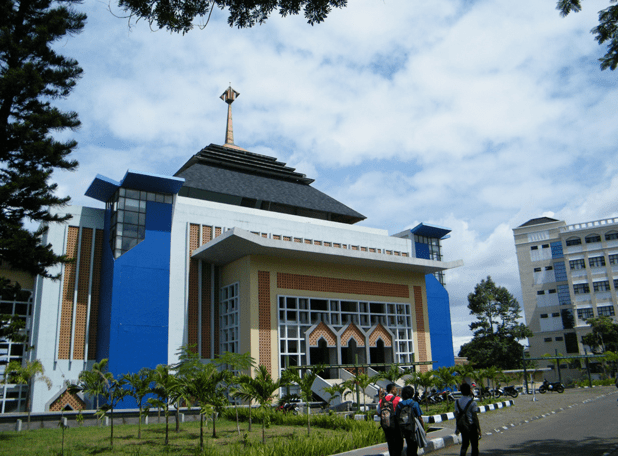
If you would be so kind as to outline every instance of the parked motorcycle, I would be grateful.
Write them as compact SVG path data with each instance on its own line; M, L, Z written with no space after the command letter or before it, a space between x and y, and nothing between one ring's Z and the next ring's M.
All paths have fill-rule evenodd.
M543 394L548 391L552 392L555 391L559 393L563 393L564 391L564 386L559 382L549 382L545 379L543 383L539 388L539 393Z
M299 411L299 409L296 404L290 403L285 403L280 405L277 409L282 412L288 414L286 413L290 413L294 415L298 415Z
M507 386L503 388L503 392L505 396L509 396L513 398L517 398L519 393L517 389L513 386Z
M454 402L455 400L454 395L453 397L452 392L448 390L438 394L441 398L441 401L444 402L448 401L449 402Z

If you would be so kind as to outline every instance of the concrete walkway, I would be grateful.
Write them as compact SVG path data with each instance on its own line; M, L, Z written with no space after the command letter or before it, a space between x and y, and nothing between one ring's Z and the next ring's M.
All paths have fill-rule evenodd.
M543 395L522 395L513 400L514 406L496 408L492 411L487 410L478 415L483 434L487 435L502 432L509 428L554 414L584 403L598 399L605 396L618 394L615 386L603 387L566 389L563 394L553 393L547 393ZM425 422L436 423L435 427L442 427L439 431L427 433L428 445L424 450L419 449L418 455L426 455L439 449L462 443L459 437L454 434L454 422L450 416L444 420L444 415L437 415L432 417L424 417ZM386 443L338 454L334 456L389 456Z

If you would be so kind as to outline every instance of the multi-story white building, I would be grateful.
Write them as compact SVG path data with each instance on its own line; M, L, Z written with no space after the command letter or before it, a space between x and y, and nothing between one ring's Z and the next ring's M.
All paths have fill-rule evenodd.
M590 348L582 346L581 337L591 331L586 322L588 318L605 315L615 319L617 303L618 271L618 218L614 218L569 225L564 221L543 217L530 220L513 230L518 261L526 323L535 335L529 339L531 358L548 354L582 354Z

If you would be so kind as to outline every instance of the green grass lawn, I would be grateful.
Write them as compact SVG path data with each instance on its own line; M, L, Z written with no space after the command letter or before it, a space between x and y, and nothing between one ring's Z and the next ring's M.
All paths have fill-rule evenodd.
M217 438L212 438L212 421L204 431L205 455L251 456L256 455L300 455L305 456L331 454L359 447L369 446L383 441L383 432L376 423L347 420L343 424L341 418L324 416L323 422L314 424L311 429L311 435L307 437L307 426L300 425L305 417L294 417L291 423L273 424L266 429L266 446L262 446L262 431L260 423L253 423L250 434L246 422L240 422L240 437L236 429L236 422L222 418L216 422ZM186 455L200 454L199 449L199 422L181 423L180 433L175 433L175 424L170 420L169 446L164 446L165 424L142 425L142 438L137 440L137 425L114 425L114 448L110 447L110 427L79 427L76 422L70 422L64 434L64 453L62 453L62 429L42 429L18 432L0 432L0 455L106 455L110 454L149 455L171 454ZM316 416L311 421L320 421Z

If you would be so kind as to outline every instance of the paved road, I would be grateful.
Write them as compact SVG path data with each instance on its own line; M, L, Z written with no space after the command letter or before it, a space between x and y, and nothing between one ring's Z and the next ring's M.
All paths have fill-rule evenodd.
M504 428L498 428L498 432L490 427L483 427L484 436L480 443L480 454L496 456L544 456L549 455L572 456L601 456L606 455L618 456L618 408L617 395L613 394L588 402L582 403L559 410L544 417ZM460 446L454 446L437 451L431 454L445 456L459 456Z

